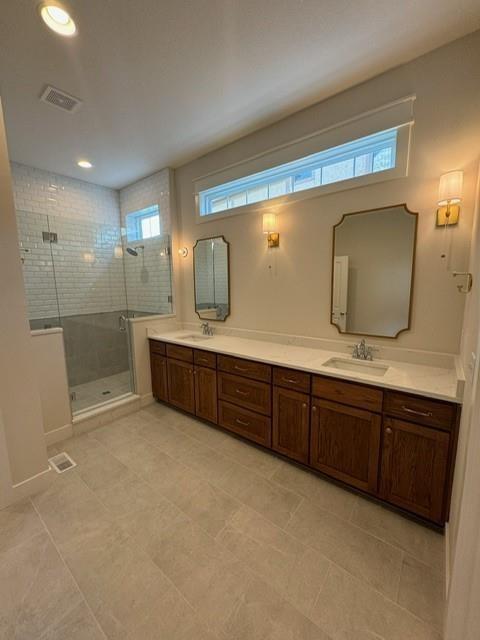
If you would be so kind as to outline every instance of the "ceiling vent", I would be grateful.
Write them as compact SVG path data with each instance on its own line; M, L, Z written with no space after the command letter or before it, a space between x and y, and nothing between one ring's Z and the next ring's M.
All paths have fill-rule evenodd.
M51 86L47 86L40 97L40 100L55 107L67 112L72 113L76 112L82 105L82 101L75 97Z

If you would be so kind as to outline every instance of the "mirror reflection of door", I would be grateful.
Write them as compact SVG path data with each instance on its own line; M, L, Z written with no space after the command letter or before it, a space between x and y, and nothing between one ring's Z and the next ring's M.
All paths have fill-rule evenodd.
M206 320L225 320L230 313L229 268L229 244L223 236L198 240L193 248L194 263L195 309L200 318Z
M416 232L418 214L410 212L404 204L347 214L334 228L334 240L332 270L332 292L331 321L341 333L349 333L382 337L395 337L410 327L410 319Z
M348 282L348 272L349 256L334 256L333 275L332 315L332 322L338 326L340 331L346 332L347 328Z

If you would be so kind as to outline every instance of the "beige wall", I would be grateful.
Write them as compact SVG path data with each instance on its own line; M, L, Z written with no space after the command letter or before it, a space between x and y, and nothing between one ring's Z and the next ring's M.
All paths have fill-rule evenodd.
M480 65L480 32L471 35L296 114L177 169L176 176L180 244L191 248L197 238L223 234L231 244L231 292L232 314L227 321L227 326L330 338L338 338L337 330L330 325L331 238L333 225L339 221L343 213L406 202L411 210L419 212L418 244L413 305L412 330L401 335L396 344L405 347L455 353L459 351L464 299L456 290L456 284L441 260L442 232L433 225L440 174L459 167L465 171L465 195L460 224L452 232L452 268L463 270L467 263L471 229L476 160L480 149L480 83L477 78ZM279 208L280 249L267 251L258 212L196 224L192 182L196 178L412 93L417 95L409 177L305 200ZM181 278L179 297L183 321L199 322L194 310L192 260L191 252L185 260L177 260Z
M35 373L40 396L44 429L47 445L72 435L72 419L68 386L63 333L62 329L57 328L32 332L32 355Z
M32 346L28 320L15 216L10 171L2 111L0 106L0 293L2 305L2 327L0 333L0 422L3 433L0 439L0 448L4 442L9 463L11 487L2 487L2 496L12 496L14 486L48 470L40 401L32 358Z

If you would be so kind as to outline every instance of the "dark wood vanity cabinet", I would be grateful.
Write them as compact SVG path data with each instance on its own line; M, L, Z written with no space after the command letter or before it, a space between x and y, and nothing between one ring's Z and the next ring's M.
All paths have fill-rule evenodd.
M309 460L310 420L310 396L306 394L280 387L274 387L273 394L273 416L272 447L275 451L300 462L307 464Z
M379 453L381 424L381 415L361 409L325 400L313 398L312 407L310 461L311 466L333 477L364 491L375 494L377 490Z
M385 418L383 430L380 496L390 503L440 524L443 520L444 501L447 491L447 472L450 443L450 433L392 418Z
M442 525L447 521L459 422L460 407L455 403L384 389L370 385L323 376L187 347L150 340L153 397L193 414L345 484L437 525Z
M271 421L268 417L227 402L219 401L219 425L232 432L242 436L256 443L271 448Z
M150 364L151 362L152 389L153 397L158 400L164 401L168 401L167 365L167 359L165 356L155 353L151 353Z
M208 368L195 366L194 371L195 393L195 414L199 417L211 422L217 423L217 374L215 370Z
M167 362L168 380L168 401L175 406L189 413L195 414L195 396L193 366L191 363L168 358Z

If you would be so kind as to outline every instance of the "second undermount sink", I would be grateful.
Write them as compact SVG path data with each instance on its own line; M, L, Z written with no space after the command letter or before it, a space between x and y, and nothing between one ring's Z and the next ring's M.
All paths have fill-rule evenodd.
M185 334L187 335L178 336L178 339L183 340L198 342L196 341L201 342L205 340L208 340L213 338L213 336L206 335L200 334Z
M347 371L380 377L384 376L388 369L388 366L383 365L370 362L371 361L360 361L352 359L334 357L323 363L323 366L333 368L339 370Z

